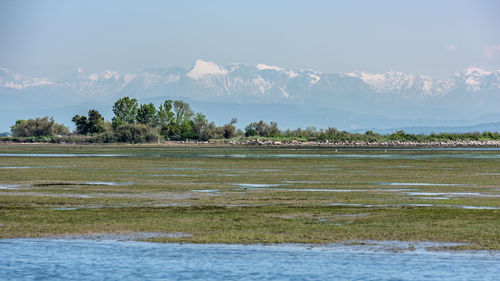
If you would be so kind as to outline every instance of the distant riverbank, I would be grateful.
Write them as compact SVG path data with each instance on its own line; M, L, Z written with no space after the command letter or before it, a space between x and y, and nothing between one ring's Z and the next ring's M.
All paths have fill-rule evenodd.
M470 140L436 141L425 141L421 142L415 141L399 141L395 140L387 141L328 141L330 140L318 141L286 140L254 139L245 139L241 140L235 139L216 139L218 140L200 141L187 140L185 141L164 141L152 143L144 143L135 145L155 145L178 146L269 146L277 146L306 147L310 146L315 147L402 147L442 147L457 148L461 147L465 148L484 147L500 147L500 140ZM12 143L24 144L100 144L91 142L86 139L73 139L69 141L63 138L49 141L30 139L23 140L18 138L14 139L5 137L0 140L0 144L14 144ZM106 143L109 145L128 144L126 143Z
M255 140L214 140L202 143L207 144L217 144L240 145L252 145L275 146L316 146L339 147L500 147L500 141L496 140L478 141L471 140L457 141L442 141L424 142L390 141L376 142L354 141L350 142L350 141L300 141L296 140L286 141L263 140L257 139ZM179 142L167 142L172 144Z

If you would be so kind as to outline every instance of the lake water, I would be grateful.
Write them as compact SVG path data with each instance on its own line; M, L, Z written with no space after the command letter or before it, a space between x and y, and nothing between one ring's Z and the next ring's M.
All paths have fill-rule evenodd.
M184 280L402 280L496 280L500 274L500 257L497 252L438 252L426 250L425 243L414 243L415 250L394 253L394 247L399 248L400 244L371 246L349 246L340 244L324 246L290 245L246 245L152 243L131 241L111 241L48 239L0 239L0 279L7 280Z

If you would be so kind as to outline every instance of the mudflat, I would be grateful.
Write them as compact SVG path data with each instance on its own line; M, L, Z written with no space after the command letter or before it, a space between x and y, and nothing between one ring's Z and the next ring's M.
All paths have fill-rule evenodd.
M500 151L496 149L401 149L371 148L224 146L86 145L54 145L0 144L0 238L53 237L68 235L116 234L131 232L164 233L182 233L187 235L156 235L144 237L147 241L205 243L330 243L357 240L388 240L450 242L465 244L451 248L500 250Z

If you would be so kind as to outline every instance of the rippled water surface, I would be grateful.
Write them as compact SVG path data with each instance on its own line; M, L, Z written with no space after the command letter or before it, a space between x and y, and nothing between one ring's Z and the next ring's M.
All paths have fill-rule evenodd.
M0 277L5 280L151 280L155 279L180 280L379 280L495 280L500 274L500 259L498 255L486 252L480 253L461 253L428 251L423 247L418 246L413 250L395 253L392 247L349 246L337 245L312 247L299 245L280 245L264 246L260 245L176 244L167 244L129 241L57 240L36 239L9 239L0 241Z

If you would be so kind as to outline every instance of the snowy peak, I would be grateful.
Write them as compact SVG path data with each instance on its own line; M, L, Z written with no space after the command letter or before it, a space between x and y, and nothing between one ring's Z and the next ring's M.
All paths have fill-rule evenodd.
M117 81L123 78L124 75L118 73L118 72L111 70L105 70L104 72L100 73L86 73L83 69L79 67L74 73L66 77L66 78L62 80L66 82L68 81L72 81L76 79L81 80L93 81L104 80L112 80Z
M82 68L78 68L75 72L67 76L63 79L53 84L58 89L72 89L73 92L82 95L97 95L95 94L103 95L114 94L121 90L132 80L137 76L133 74L121 74L112 70L107 70L101 73L86 73Z
M492 73L491 71L487 71L480 68L473 67L469 67L463 71L464 75L471 76L481 76L488 75Z
M271 70L280 71L284 71L284 69L276 66L272 66L264 64L257 64L256 68L259 70Z
M309 102L334 103L338 100L363 96L364 99L414 101L418 103L445 96L484 97L500 97L500 70L492 71L471 67L464 70L445 80L435 79L429 76L410 74L394 71L375 73L360 71L343 74L327 74L309 70L299 70L264 64L251 65L240 63L234 63L221 67L214 63L198 59L189 70L181 68L149 68L138 74L122 74L112 70L107 70L100 73L87 73L80 68L62 80L52 82L46 78L28 77L12 73L4 68L0 68L0 87L2 91L30 89L36 90L42 85L46 91L61 92L83 96L92 96L97 95L116 96L152 97L165 95L205 99L217 98L240 102L255 102L268 103L292 102L296 103Z
M199 59L195 62L195 63L191 70L187 73L187 76L195 80L197 80L207 75L223 75L229 73L224 69L218 66L217 64Z
M500 90L500 70L494 71L489 71L479 68L473 67L469 67L460 73L456 73L455 76L459 86L466 88L466 90L471 92L488 91L488 92Z
M367 84L379 94L397 94L405 96L405 99L412 98L422 99L427 96L438 95L443 95L454 85L454 81L452 79L446 80L438 80L426 75L420 75L406 74L402 72L390 71L380 74L358 71L356 72L346 74L351 77L357 77Z
M289 70L275 66L268 65L264 64L257 64L256 67L258 71L272 70L273 71L284 73L289 77L292 78L297 77L299 74L292 70L288 69Z
M0 87L9 88L19 90L24 89L29 87L51 85L54 83L43 77L29 77L18 74L11 73L8 69L4 68L0 68Z

